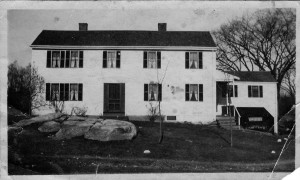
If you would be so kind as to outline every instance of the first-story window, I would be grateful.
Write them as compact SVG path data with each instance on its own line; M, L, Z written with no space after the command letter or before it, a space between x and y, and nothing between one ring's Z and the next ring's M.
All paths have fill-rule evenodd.
M82 68L83 66L83 51L73 50L72 51L68 50L52 50L54 51L49 50L48 52L47 50L47 62L46 67L49 68L71 68L69 67L76 68Z
M185 64L185 68L188 69L202 69L203 64L202 57L202 52L193 51L191 52L186 52L185 57L186 61Z
M248 97L263 97L263 86L253 86L249 85L248 88Z
M78 99L78 84L71 84L70 87L70 100L73 101L77 101Z
M222 84L222 97L225 98L227 93L228 93L228 97L238 97L238 86L236 85L228 85L224 84L223 86Z
M52 96L51 100L56 101L60 100L59 95L60 95L59 90L59 84L51 84L51 98Z
M103 68L120 68L121 52L119 51L103 51Z
M83 86L80 82L79 84L75 83L71 84L67 83L46 83L46 101L82 101L82 98Z
M186 90L185 88L186 96L186 101L203 101L203 84L186 84Z
M161 84L149 83L151 84L144 84L144 100L147 101L161 101L162 99L162 88Z
M160 69L161 67L161 52L159 51L144 51L144 58L143 67L145 68L154 69L158 69L156 68Z

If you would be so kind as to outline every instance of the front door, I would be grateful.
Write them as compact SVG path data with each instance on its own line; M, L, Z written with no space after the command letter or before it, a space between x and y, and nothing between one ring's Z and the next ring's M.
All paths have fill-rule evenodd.
M124 114L125 112L125 84L123 83L104 83L104 113L111 113Z

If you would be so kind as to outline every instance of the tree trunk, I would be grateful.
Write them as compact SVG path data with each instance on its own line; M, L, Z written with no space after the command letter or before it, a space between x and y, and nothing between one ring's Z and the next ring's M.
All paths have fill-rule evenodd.
M163 133L162 120L163 122L161 115L161 113L160 100L158 105L159 107L159 112L160 126L160 135L159 144L161 144L163 140Z

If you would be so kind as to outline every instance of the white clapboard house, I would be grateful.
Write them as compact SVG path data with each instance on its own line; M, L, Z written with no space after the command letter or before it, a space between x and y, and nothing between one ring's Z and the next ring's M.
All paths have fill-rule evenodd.
M235 117L236 125L248 126L258 124L271 123L271 127L277 120L277 103L276 82L269 72L223 72L216 70L216 45L210 33L205 31L167 31L166 23L158 23L158 31L114 31L88 30L87 23L79 23L79 30L72 31L54 30L43 30L34 41L31 46L32 50L32 65L38 68L38 72L46 79L46 91L42 98L48 101L64 101L64 111L70 112L73 107L86 107L88 115L117 116L125 116L131 119L145 119L149 113L149 108L156 105L161 100L161 109L166 121L201 123L205 124L217 120L221 120L229 114ZM54 110L49 106L35 110L35 114L43 114ZM278 127L274 127L275 133Z

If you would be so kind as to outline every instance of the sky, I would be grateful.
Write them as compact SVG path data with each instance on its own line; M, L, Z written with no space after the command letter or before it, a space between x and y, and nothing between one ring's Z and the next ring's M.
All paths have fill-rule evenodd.
M22 66L26 66L31 60L31 50L30 46L37 36L44 30L78 30L78 23L88 23L88 30L152 30L157 31L157 23L167 23L167 30L174 31L210 31L218 29L222 24L227 22L246 13L252 13L257 9L247 9L243 8L229 9L228 8L220 9L207 8L203 9L199 8L181 9L123 9L108 9L64 10L8 10L8 59L10 63L16 60Z

